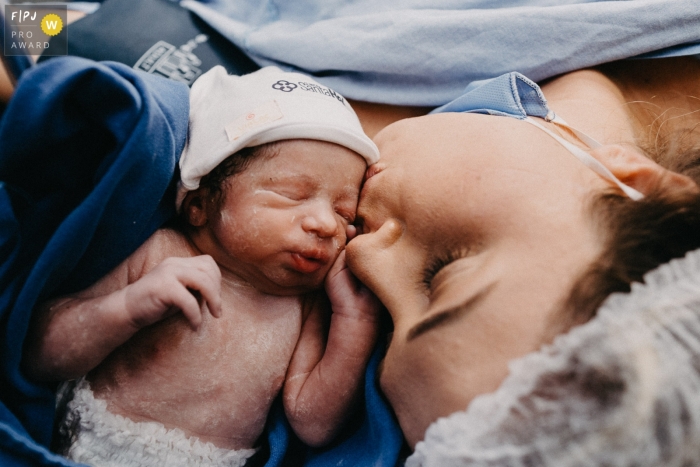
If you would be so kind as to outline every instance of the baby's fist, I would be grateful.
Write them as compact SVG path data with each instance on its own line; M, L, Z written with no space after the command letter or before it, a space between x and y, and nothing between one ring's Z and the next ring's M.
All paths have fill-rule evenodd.
M167 258L152 270L125 289L125 307L132 323L138 328L146 326L163 319L178 311L182 312L194 329L198 328L202 321L203 315L207 310L215 317L219 317L221 313L221 274L218 266L210 256L202 255L188 258L174 257Z
M347 266L345 259L345 251L342 251L339 255L329 272L325 280L325 289L331 303L333 313L337 313L358 319L370 321L377 321L382 305L375 295L352 274Z

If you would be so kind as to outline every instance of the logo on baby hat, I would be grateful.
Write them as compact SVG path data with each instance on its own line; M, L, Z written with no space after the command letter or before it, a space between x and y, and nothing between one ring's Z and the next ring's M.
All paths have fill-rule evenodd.
M297 84L289 82L290 81L284 80L280 80L278 81L272 85L272 88L278 90L285 92L290 92L297 88Z
M329 88L321 85L303 81L300 81L296 83L285 80L279 80L272 85L272 88L284 92L290 92L298 88L299 90L331 97L337 100L342 104L347 105L344 98L341 95Z

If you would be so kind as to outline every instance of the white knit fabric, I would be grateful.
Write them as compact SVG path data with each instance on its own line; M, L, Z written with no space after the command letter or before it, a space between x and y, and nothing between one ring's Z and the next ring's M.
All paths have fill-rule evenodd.
M202 442L195 438L189 438L180 429L166 429L162 424L154 422L136 422L108 411L106 401L94 398L88 382L82 378L75 388L73 398L67 405L68 409L59 429L70 438L72 442L65 456L71 460L97 467L142 467L157 466L180 467L242 467L248 458L255 453L255 449L231 450L219 448L212 444Z
M631 294L615 294L608 298L593 320L557 338L551 345L512 363L509 376L496 392L476 398L466 411L455 413L432 424L405 465L410 466L454 466L563 467L586 466L627 467L680 467L700 465L700 251L694 251L682 259L672 261L647 274L644 284L634 284Z
M199 78L192 87L190 95L190 113L188 139L180 159L181 178L176 202L178 209L187 192L198 188L201 177L207 174L229 156L243 148L288 139L309 139L335 143L356 152L370 165L378 161L379 152L375 144L364 132L356 114L344 97L310 77L299 73L285 72L276 67L266 67L245 76L228 75L223 67L217 65Z

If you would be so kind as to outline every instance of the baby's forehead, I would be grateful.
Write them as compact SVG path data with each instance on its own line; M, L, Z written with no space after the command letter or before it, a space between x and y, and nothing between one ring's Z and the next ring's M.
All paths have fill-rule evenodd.
M367 167L366 159L353 150L337 144L318 140L298 139L276 141L267 153L267 157L262 157L260 161L261 167L275 172L275 179L290 178L297 178L301 180L315 180L347 184L349 179L355 184L361 184ZM339 175L345 175L345 177L336 177Z

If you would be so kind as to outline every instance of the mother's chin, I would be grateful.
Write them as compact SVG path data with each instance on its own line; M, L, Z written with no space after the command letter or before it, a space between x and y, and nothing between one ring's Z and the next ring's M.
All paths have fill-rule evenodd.
M390 348L385 359L380 366L379 379L381 389L387 398L397 418L402 431L411 449L415 449L415 445L424 438L424 434L431 423L444 414L444 410L440 410L441 397L427 385L418 371L411 371L407 372L397 371L399 367L393 363L393 354L401 349Z

